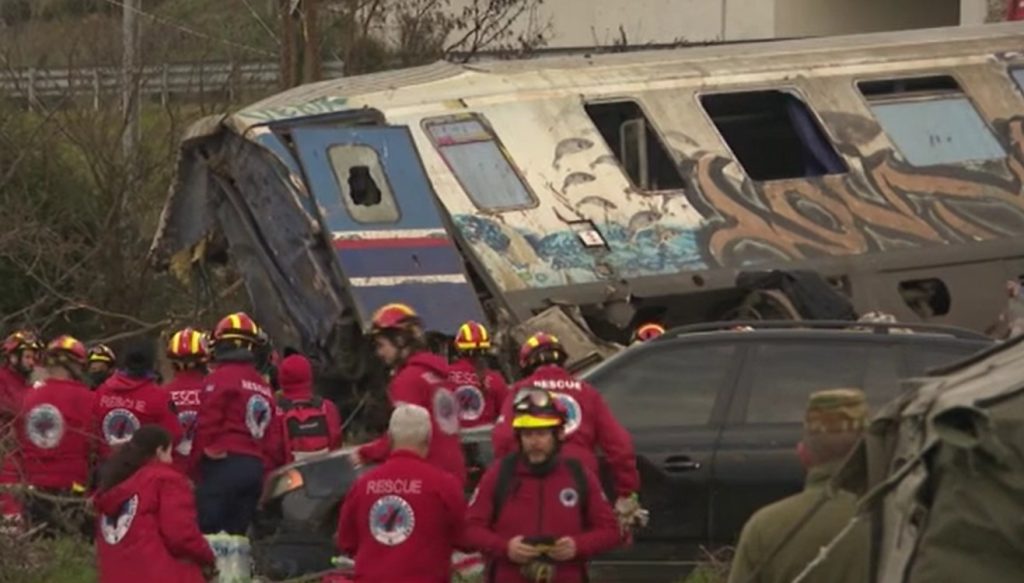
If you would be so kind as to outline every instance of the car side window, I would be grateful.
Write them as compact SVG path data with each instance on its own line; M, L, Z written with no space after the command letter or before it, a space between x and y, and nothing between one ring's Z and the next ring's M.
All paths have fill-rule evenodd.
M884 351L884 347L861 343L836 343L825 351L819 343L778 343L759 345L754 352L751 368L750 397L747 405L746 422L753 424L801 423L809 395L818 390L838 388L863 388L871 402L874 395L867 388L870 367L873 361L873 354ZM896 357L888 358L890 366L879 365L893 370L894 381Z
M966 358L985 348L985 346L965 343L961 345L906 344L903 348L908 376L914 376L923 375L932 369L950 365Z
M736 364L735 359L736 349L734 345L709 345L695 346L667 344L639 352L628 360L588 380L598 388L619 421L628 429L703 425L709 423L716 398Z

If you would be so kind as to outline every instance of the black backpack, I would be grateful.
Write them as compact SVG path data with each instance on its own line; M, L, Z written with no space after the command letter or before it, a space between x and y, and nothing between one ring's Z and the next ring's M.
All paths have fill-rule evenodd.
M508 455L501 459L495 489L489 525L493 527L497 521L503 507L515 485L515 472L519 454L515 453ZM580 500L578 505L581 516L581 523L584 529L589 529L589 485L581 463L576 459L562 457L561 462L569 471L573 478Z

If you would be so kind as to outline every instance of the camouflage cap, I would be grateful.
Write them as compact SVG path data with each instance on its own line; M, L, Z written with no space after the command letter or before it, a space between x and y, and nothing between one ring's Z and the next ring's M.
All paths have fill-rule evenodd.
M806 432L814 434L823 433L837 433L859 431L863 430L867 422L868 410L864 392L858 389L832 389L814 392L810 395L806 412L804 428Z

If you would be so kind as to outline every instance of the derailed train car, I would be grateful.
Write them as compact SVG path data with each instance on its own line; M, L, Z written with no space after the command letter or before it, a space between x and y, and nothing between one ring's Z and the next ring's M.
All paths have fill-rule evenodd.
M570 340L576 360L604 354L645 319L675 324L729 317L749 297L735 282L743 270L815 270L850 298L858 311L883 310L907 321L926 320L985 330L1005 305L1004 283L1024 274L1024 67L1024 25L1009 24L766 43L455 65L448 63L311 84L284 92L225 117L196 122L182 144L178 171L152 250L158 265L184 271L200 261L231 259L243 275L258 318L274 337L305 348L353 380L366 370L361 332L374 308L391 301L409 302L421 312L429 328L449 334L467 318L491 322L505 337L543 326Z

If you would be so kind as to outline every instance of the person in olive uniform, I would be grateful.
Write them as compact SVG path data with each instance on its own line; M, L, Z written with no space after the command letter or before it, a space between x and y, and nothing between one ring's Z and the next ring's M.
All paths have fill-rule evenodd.
M836 389L816 392L810 396L805 418L803 439L798 448L798 455L807 472L805 491L762 508L752 516L741 533L730 573L729 583L791 583L846 526L855 515L856 496L829 487L829 482L860 437L867 422L867 405L862 391L853 389ZM858 523L829 552L826 558L806 574L803 583L867 583L869 567L869 531L867 523Z

